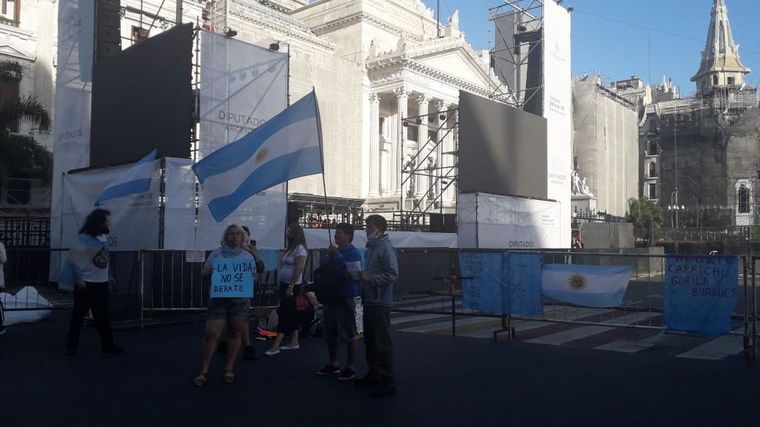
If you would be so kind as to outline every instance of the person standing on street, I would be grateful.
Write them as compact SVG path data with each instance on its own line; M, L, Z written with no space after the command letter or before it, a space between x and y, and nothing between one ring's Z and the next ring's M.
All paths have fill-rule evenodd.
M92 311L94 322L101 339L101 348L103 353L123 353L126 349L114 343L109 316L109 287L114 285L114 280L109 274L109 250L107 238L111 224L110 217L110 212L104 209L95 209L87 217L85 223L80 230L78 239L71 251L64 274L67 274L68 280L62 277L60 282L74 286L74 307L71 316L65 353L68 357L76 355L82 324L88 309Z
M371 215L366 218L366 227L367 241L365 258L366 262L365 269L360 274L362 293L365 350L368 367L367 375L354 381L356 387L375 386L372 397L388 397L396 393L393 365L393 348L390 330L390 313L393 302L393 285L398 281L399 273L397 256L388 236L386 219L379 215Z

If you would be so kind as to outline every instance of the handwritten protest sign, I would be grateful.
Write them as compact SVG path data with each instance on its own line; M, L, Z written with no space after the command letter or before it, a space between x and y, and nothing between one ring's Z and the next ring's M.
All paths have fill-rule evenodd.
M467 308L485 313L496 314L504 314L503 305L503 291L505 287L503 281L502 252L460 252L460 274L465 277L472 277L472 279L462 281L463 308Z
M534 254L504 253L506 267L507 265L508 278L507 282L509 287L508 297L504 303L506 312L511 314L518 315L539 316L543 315L542 294L542 259L540 255Z
M213 270L211 278L211 298L249 298L253 297L253 264L251 260L223 259L214 261Z
M711 336L726 334L731 330L730 320L737 303L738 283L738 256L680 256L672 255L667 257L665 277L665 316L668 329L696 333Z

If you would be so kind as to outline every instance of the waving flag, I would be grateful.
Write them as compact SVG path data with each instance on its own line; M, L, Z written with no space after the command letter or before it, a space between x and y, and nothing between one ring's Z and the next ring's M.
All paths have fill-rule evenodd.
M321 132L318 108L315 92L313 91L287 109L239 140L229 144L213 152L191 167L199 180L212 215L217 222L221 222L245 200L257 193L278 184L294 178L323 172L321 145Z
M146 192L150 189L151 181L156 170L155 161L157 153L157 149L155 149L139 161L132 167L119 176L115 181L108 185L95 202L95 206L100 206L109 200L113 199Z
M581 306L603 308L621 306L632 271L632 266L606 266L562 264L549 264L544 266L542 274L542 290L544 295L557 300Z

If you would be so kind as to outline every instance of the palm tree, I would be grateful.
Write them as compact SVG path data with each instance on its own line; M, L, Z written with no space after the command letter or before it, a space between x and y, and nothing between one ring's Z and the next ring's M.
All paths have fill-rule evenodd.
M628 218L633 224L636 237L642 237L647 241L650 246L654 244L654 231L661 226L663 222L662 214L659 207L654 203L647 199L641 199L631 198L629 201Z
M52 154L42 145L35 141L32 137L11 133L19 121L26 120L38 126L40 130L46 131L50 129L51 123L49 113L35 98L29 97L12 99L13 93L9 96L0 92L0 98L2 102L0 106L0 166L0 170L7 171L7 176L24 175L46 181L50 180L52 173ZM10 61L0 61L0 84L16 83L20 82L23 76L23 69L19 63Z

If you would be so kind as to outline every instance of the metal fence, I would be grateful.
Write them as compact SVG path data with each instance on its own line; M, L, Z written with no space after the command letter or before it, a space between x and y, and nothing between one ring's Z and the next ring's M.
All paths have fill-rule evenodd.
M622 305L612 308L593 308L577 306L543 297L543 316L517 316L480 312L463 306L461 282L468 279L459 276L459 251L446 249L430 250L407 249L399 251L400 265L400 280L396 290L395 310L401 312L451 316L451 335L456 335L458 326L467 326L467 317L493 318L492 328L494 340L503 333L511 337L522 330L526 330L550 323L561 323L616 328L633 328L665 330L664 303L665 254L651 254L599 253L561 250L555 251L531 251L541 256L544 264L629 265L633 270ZM746 257L740 257L738 302L732 317L732 335L743 336L748 356L753 360L755 353L753 337L757 337L756 324L756 288L754 266L760 257L753 259L753 265L748 264ZM479 321L482 328L484 323ZM527 251L513 251L523 253Z

